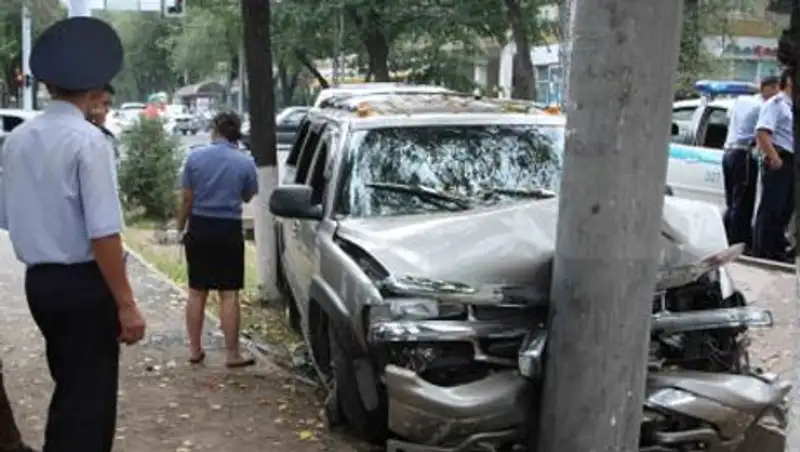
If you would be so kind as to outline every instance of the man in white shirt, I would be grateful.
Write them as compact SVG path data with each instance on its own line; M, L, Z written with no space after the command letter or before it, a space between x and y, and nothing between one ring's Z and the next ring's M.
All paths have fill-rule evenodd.
M748 254L752 246L752 222L755 205L756 186L758 173L758 168L752 153L755 144L756 126L762 104L779 92L779 81L777 77L767 77L760 84L761 93L753 96L741 96L736 99L731 107L729 127L724 149L723 168L726 208L724 219L728 240L730 244L744 243Z
M762 105L756 126L758 147L764 153L764 168L761 175L762 183L762 192L754 228L754 241L753 252L756 257L787 262L792 262L793 258L788 251L788 243L785 236L794 208L794 127L791 74L787 71L781 76L780 85L781 92Z

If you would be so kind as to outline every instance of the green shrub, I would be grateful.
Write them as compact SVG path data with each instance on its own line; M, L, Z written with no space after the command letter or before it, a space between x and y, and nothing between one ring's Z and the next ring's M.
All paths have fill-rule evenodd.
M161 222L165 222L173 216L176 206L176 190L181 162L180 141L175 137L167 134L160 119L141 118L122 134L121 141L122 153L118 177L122 199L127 211L136 211L148 219Z

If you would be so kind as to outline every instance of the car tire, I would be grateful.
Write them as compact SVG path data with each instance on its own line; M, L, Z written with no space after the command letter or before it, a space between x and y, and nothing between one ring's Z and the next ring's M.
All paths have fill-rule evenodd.
M341 346L346 337L334 322L328 321L328 338L330 353L330 361L335 397L341 416L355 436L365 441L375 444L383 444L389 438L388 421L388 402L385 389L380 381L371 360L367 356L359 357L349 356L346 350ZM359 389L362 385L372 385L364 389L377 395L374 408L370 409L366 407ZM359 368L363 379L372 381L359 381Z

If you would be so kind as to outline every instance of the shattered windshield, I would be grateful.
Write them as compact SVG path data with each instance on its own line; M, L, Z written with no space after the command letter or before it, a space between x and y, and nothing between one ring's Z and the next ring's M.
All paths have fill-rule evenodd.
M354 132L350 143L345 180L338 204L337 213L359 217L388 216L464 210L466 204L441 202L444 199L472 200L471 206L508 200L531 199L525 195L538 190L558 190L564 139L563 126L526 125L444 125L384 128Z

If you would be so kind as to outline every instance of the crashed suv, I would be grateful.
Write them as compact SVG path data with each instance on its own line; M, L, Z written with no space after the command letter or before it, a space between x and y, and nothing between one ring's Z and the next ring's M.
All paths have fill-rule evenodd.
M278 279L287 299L290 322L303 333L316 370L330 391L327 407L330 420L347 422L363 439L389 441L389 450L422 451L506 450L526 443L537 422L529 407L535 405L543 370L550 275L554 250L565 119L515 102L476 99L454 94L376 94L333 98L308 113L286 162L285 178L270 198L270 210L276 218ZM755 443L765 452L783 450L785 420L783 404L789 385L750 369L747 354L747 328L772 325L771 313L748 305L723 268L742 251L728 246L718 213L712 205L667 197L663 213L661 268L651 301L653 308L650 373L641 436L641 452L745 450Z

